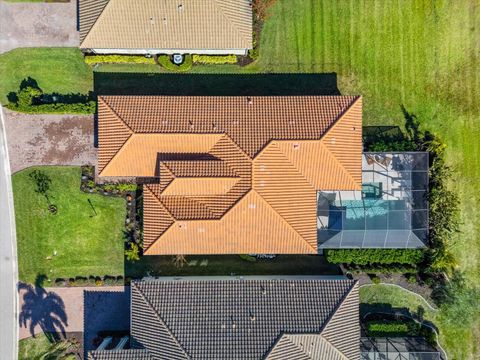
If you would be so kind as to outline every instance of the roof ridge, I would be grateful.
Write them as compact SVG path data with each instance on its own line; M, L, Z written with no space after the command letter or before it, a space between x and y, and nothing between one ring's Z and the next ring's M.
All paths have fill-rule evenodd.
M224 7L227 1L223 0L223 1L216 0L213 2L217 5L216 6L220 11L227 21L235 31L243 37L245 41L250 42L249 35L244 33L241 29L239 29L237 22L229 16L226 12ZM240 1L242 0L238 0L236 1Z
M120 123L124 126L126 130L130 133L120 146L113 156L106 162L102 169L99 173L100 176L102 172L103 172L112 161L124 147L124 146L132 137L135 133L133 130L113 108L109 105L104 96L98 96L97 102L100 103L105 106L110 113L114 115L115 118L119 120ZM97 106L98 107L98 103Z
M298 172L301 178L305 180L306 183L310 185L316 194L316 190L312 183L307 179L304 175L291 161L285 154L277 145L276 140L271 142L270 142L268 146L272 147L273 146L277 149L280 154L282 154L286 161L286 163L290 164L293 169L297 172ZM290 222L287 221L284 216L283 216L271 205L269 201L262 196L259 192L257 192L274 211L293 229L294 229L297 234L302 237L302 238L313 250L317 251L319 249L316 249L309 243L305 240L304 236L301 235L296 228L291 225ZM253 184L252 187L253 189Z
M285 222L289 228L293 229L296 234L311 248L316 252L318 252L318 249L315 249L311 244L307 242L303 236L299 233L297 229L290 224L280 213L278 213L272 205L258 192L254 189L253 188L244 195L245 196L252 191L256 193L273 211L275 213Z
M328 344L329 344L332 349L337 352L339 356L346 360L349 360L349 358L334 345L326 338L321 334L319 334L320 338Z
M98 21L102 16L103 15L105 10L110 4L110 3L115 0L103 0L107 2L106 3L98 15L95 19L92 25L89 29L88 31L83 38L80 44L80 48L82 48L83 43L87 40L87 38L90 34L91 33L93 28L97 25ZM77 0L81 3L83 1L81 0ZM93 1L97 1L99 0L95 0Z
M347 299L353 292L358 290L358 282L356 279L346 292L337 305L334 310L330 315L328 319L324 324L323 328L320 330L320 334L326 341L327 339L329 343L331 343L323 334L330 324L331 321L342 307ZM349 359L350 358L346 355L335 346L331 345L347 359Z
M345 109L344 109L339 113L338 113L337 117L324 132L320 138L321 139L327 135L330 130L337 124L352 107L356 104L359 99L361 99L361 95L354 95L351 101ZM348 97L348 95L346 95L342 97Z
M356 279L353 283L341 298L335 308L331 313L329 317L328 321L326 321L323 327L320 331L319 333L321 336L323 332L328 325L330 321L339 309L343 303L346 298L351 294L358 282Z
M357 182L350 173L338 159L332 152L328 146L323 140L327 137L331 130L335 128L342 118L343 120L344 116L346 116L353 107L361 98L361 96L355 96L351 103L349 105L339 116L323 134L320 140L322 143L322 145L328 152L333 158L335 161L347 175L352 181L355 185ZM360 186L361 188L361 183Z
M122 121L124 125L132 132L130 133L134 134L136 133L132 128L131 126L127 124L123 118L118 114L118 112L111 107L107 100L108 96L108 95L106 96L98 96L98 99L101 99L104 105L106 105L111 112L120 120Z
M339 167L347 176L353 183L353 184L357 184L357 183L350 173L337 158L326 145L322 143L322 147L326 150L326 152L330 157L334 159L335 163L338 164Z
M132 282L132 286L138 291L138 293L146 305L150 308L157 318L157 319L165 328L173 341L179 348L184 354L187 359L190 358L183 347L176 338L173 334L170 329L163 320L160 315L155 309L150 302L146 297L142 290L139 287L136 282Z

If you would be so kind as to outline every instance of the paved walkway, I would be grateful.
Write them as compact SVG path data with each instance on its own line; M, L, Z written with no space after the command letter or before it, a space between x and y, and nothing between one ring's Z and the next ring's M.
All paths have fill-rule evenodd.
M10 163L12 173L34 165L80 165L89 164L94 165L96 161L96 150L94 146L94 123L93 116L59 115L35 115L19 113L4 109L8 148L10 155Z
M15 220L13 204L13 197L8 155L7 147L5 142L6 138L4 128L4 118L1 106L0 108L0 295L0 341L1 357L7 359L16 359L18 351L18 328L17 324L18 314L17 309L18 301L16 289L16 284L18 280L16 243Z
M0 12L1 16L0 25L0 54L16 48L25 47L40 47L44 46L55 47L62 47L69 46L74 47L79 45L79 35L76 29L77 23L76 0L71 0L70 3L35 3L23 2L11 3L0 1Z
M20 324L19 339L24 339L30 337L34 334L39 334L45 331L49 332L84 333L86 351L91 349L91 343L97 332L103 330L129 330L129 312L130 292L129 287L117 286L91 287L59 287L43 288L19 284L20 311Z

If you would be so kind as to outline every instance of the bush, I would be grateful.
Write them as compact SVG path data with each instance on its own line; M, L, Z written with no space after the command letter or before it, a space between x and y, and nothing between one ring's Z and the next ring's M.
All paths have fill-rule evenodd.
M192 66L192 57L190 54L186 54L185 56L184 54L184 61L182 64L178 65L174 64L171 60L171 57L168 55L159 55L157 58L158 63L163 67L168 70L180 72L184 72L189 70Z
M409 325L409 322L393 321L380 321L376 320L367 322L365 327L366 329L367 336L372 337L398 337L410 335L416 335L412 333L412 325Z
M120 55L88 55L84 58L86 63L89 65L93 65L101 63L120 63L141 64L155 64L155 61L153 57L148 58L144 56Z
M414 265L423 261L424 251L419 249L330 249L325 251L325 256L328 262L336 264L374 265L379 264L405 264Z
M116 285L117 284L116 277L112 276L106 275L103 279L105 285L110 286Z
M243 260L250 262L254 262L256 261L256 257L250 255L244 254L238 256Z
M42 95L42 91L40 89L28 86L20 90L17 94L17 105L20 107L28 107L32 106L36 98Z
M6 107L12 110L28 113L61 113L84 114L91 114L95 113L96 107L96 102L91 98L91 94L87 95L79 94L75 94L63 95L55 93L56 94L44 94L40 88L30 86L21 87L19 91L12 96L8 96L10 100L15 99L15 101L10 101Z
M117 189L121 192L132 192L137 190L137 185L133 183L120 183L117 185Z
M140 250L138 244L131 242L129 248L130 249L125 250L125 255L128 261L132 262L141 260L140 259Z
M212 64L233 64L237 63L237 59L236 55L196 55L196 54L192 56L193 63Z

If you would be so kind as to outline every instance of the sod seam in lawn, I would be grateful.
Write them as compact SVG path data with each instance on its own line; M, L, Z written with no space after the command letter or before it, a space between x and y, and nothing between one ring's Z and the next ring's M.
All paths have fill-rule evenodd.
M45 274L52 282L57 278L66 278L80 276L124 275L124 248L123 233L126 208L124 199L84 193L79 190L81 172L79 167L57 167L48 166L27 169L12 175L17 233L19 268L20 281L33 282L38 274ZM51 202L57 206L58 211L56 215L49 213L47 201L44 196L35 192L35 184L29 176L33 169L40 169L52 179L50 194ZM90 199L95 209L96 215L87 200Z

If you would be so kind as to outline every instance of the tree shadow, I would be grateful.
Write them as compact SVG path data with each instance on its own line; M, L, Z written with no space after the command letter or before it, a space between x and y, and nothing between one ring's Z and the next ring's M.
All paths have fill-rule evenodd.
M94 90L97 95L161 95L194 96L265 96L298 95L340 95L337 83L337 73L290 74L286 73L256 74L228 74L156 73L128 73L106 72L94 72Z
M68 326L64 303L61 297L54 293L48 292L43 288L43 284L47 277L45 274L38 274L34 285L22 283L19 283L18 288L19 291L26 291L23 295L23 304L19 316L19 323L20 327L29 327L30 334L35 338L35 329L38 325L47 338L52 342L58 341L66 336L65 326Z

